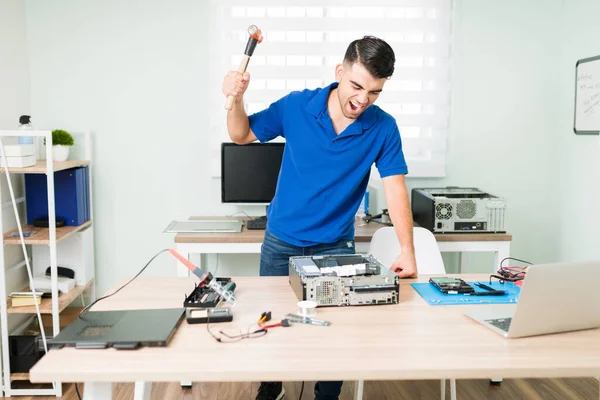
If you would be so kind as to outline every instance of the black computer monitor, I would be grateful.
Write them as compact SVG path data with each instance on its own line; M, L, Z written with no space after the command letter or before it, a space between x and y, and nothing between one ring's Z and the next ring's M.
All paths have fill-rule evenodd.
M221 152L221 197L222 203L252 204L259 204L268 205L274 197L281 165L285 143L254 143L243 145L239 145L232 143L222 143Z

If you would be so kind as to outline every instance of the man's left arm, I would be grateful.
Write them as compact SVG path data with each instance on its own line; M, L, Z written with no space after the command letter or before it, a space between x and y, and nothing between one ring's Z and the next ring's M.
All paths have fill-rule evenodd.
M384 191L389 214L397 234L401 249L400 253L390 268L401 278L410 278L417 277L418 273L416 264L413 239L413 220L404 175L392 175L383 178Z

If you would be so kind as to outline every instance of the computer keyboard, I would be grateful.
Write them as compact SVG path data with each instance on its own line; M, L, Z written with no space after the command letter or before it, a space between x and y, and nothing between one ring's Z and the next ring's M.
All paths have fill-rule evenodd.
M506 332L508 332L510 324L511 324L512 318L500 318L496 319L489 319L484 321Z
M248 229L265 230L267 225L267 218L261 217L259 218L251 219L246 222L247 228Z

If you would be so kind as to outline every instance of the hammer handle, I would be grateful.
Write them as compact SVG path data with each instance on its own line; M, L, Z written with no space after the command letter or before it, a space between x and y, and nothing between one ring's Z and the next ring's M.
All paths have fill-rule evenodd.
M245 54L239 66L238 71L239 72L243 74L246 70L250 59L250 56L246 55ZM231 95L229 95L226 102L225 109L230 110L232 109L234 101L235 101L235 96Z

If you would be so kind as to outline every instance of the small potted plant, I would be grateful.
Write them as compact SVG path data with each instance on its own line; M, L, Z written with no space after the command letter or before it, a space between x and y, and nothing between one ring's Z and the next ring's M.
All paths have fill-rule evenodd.
M54 161L66 161L68 158L70 146L74 145L74 139L72 135L66 131L58 129L60 130L52 130L52 141L53 147L52 152Z

